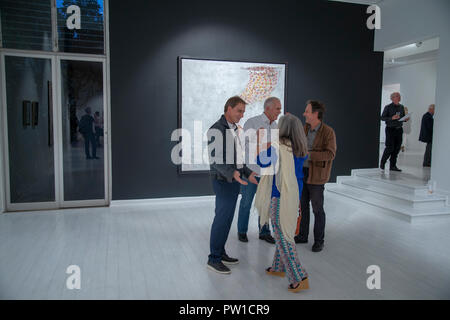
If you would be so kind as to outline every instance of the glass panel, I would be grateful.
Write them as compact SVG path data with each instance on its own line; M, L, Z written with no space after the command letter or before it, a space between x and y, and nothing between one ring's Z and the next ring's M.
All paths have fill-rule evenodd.
M59 51L77 53L104 54L104 7L103 0L57 0L58 23ZM68 9L71 5L75 5L79 7L80 12L80 28L69 29L67 25L68 20L71 27L76 25L76 19L72 19L78 12L70 10L68 14Z
M21 0L0 0L1 25L3 44L3 48L23 49L52 51L52 33L51 10L51 0L35 0L31 1Z
M11 203L44 202L55 201L54 150L53 141L52 104L52 71L50 59L31 58L6 56L5 60L8 132L9 154L10 185Z
M105 195L104 176L103 127L103 71L101 62L73 61L61 60L62 105L63 163L64 185L64 201L77 200L104 199Z

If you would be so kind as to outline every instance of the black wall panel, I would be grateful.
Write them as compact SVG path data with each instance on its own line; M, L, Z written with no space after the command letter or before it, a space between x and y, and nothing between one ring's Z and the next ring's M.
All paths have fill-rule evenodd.
M121 1L111 0L110 5L110 23L112 138L112 170L113 200L206 195L213 194L208 175L179 175L176 166L171 163L170 154L175 143L170 141L171 132L177 128L177 56L239 60L288 62L288 77L286 110L302 118L306 99L319 99L327 105L325 121L336 130L338 150L332 173L332 182L339 175L349 175L352 168L377 167L378 157L383 58L382 53L373 52L374 32L367 29L365 6L328 1L311 0L293 1L284 0L236 1Z

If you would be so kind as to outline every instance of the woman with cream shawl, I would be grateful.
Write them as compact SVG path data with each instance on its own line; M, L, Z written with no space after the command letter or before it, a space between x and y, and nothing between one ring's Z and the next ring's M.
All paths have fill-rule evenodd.
M260 150L260 142L258 141L258 152L257 162L262 168L261 177L255 197L255 206L260 216L261 224L268 223L270 217L276 242L276 249L272 266L266 269L266 274L284 277L286 274L290 284L288 290L294 292L309 288L308 275L300 263L298 258L294 239L297 223L300 196L303 188L303 163L307 157L307 142L301 121L293 115L288 114L280 118L278 125L279 129L279 139L265 146L264 150Z

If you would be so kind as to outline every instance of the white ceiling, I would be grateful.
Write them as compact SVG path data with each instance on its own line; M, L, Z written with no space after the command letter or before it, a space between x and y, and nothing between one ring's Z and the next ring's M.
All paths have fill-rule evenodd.
M398 58L410 56L419 54L431 51L438 50L439 48L439 38L432 38L434 39L425 40L421 42L415 43L392 49L386 50L384 56L386 60L398 59Z
M394 67L414 63L427 61L436 60L437 58L439 47L439 38L435 38L431 39L425 40L419 43L414 43L400 47L384 51L384 68Z

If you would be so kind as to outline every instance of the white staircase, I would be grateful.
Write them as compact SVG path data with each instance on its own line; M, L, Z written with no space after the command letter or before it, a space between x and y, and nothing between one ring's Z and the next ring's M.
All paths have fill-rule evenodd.
M352 171L351 176L338 176L336 184L326 184L326 191L337 194L363 202L384 209L388 212L400 218L410 222L414 222L439 219L444 218L450 218L450 206L447 205L447 196L428 192L427 181L422 178L406 172L389 172L387 169L384 173L379 169L358 169Z

